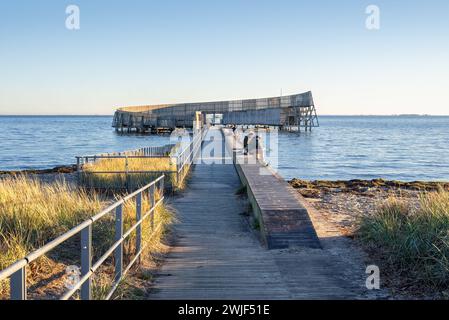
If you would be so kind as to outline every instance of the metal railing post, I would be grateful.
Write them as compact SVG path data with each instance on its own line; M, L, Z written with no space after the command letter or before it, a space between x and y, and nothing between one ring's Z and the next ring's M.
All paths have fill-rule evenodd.
M125 175L126 183L125 181L126 186L126 190L129 192L131 192L131 189L129 181L129 172L128 174L129 170L128 157L126 154L125 163L125 173L126 171Z
M114 256L115 258L115 276L114 281L117 282L120 280L123 272L123 241L115 250ZM123 236L123 203L116 208L115 229L115 241L120 241Z
M10 293L11 300L25 300L27 299L26 278L26 267L24 266L19 270L12 274L10 278L10 285L11 295Z
M92 225L89 225L81 231L81 277L82 277L91 271L92 263ZM81 300L92 300L92 280L89 276L89 279L82 284L81 289Z
M165 174L162 179L159 182L159 189L162 197L164 196L165 186Z
M114 284L110 292L107 297L108 300L117 288L121 279L139 259L143 241L142 236L142 227L139 221L141 221L143 212L143 200L148 189L152 212L154 218L156 206L162 203L164 188L164 183L165 175L161 175L160 177L145 186L105 209L93 217L46 244L39 249L31 253L25 258L19 260L4 270L0 270L0 279L9 279L10 283L10 299L15 300L27 300L27 280L26 269L28 265L60 245L67 240L80 235L81 271L81 280L76 283L59 299L68 301L76 292L80 291L80 299L85 300L92 299L92 282L91 278L95 271L108 259L113 255L115 267ZM113 247L110 247L93 265L93 248L92 235L93 223L98 220L107 215L113 214L115 209L115 241ZM129 239L135 229L137 232L137 245L138 253L124 269L124 249L125 251L124 238ZM125 202L130 201L136 196L136 215L137 221L130 228L124 235L124 218ZM162 196L158 201L157 194L161 190ZM154 221L152 227L154 230Z
M154 184L150 187L149 191L150 209L154 208L155 204L155 193L156 187L155 189L155 184ZM153 211L151 215L150 220L151 230L154 230L154 216L155 212Z
M136 200L136 223L141 220L142 214L142 192L141 192L137 195ZM136 229L136 253L139 253L141 249L142 245L142 226L143 225L139 224Z
M181 154L177 156L176 161L176 183L178 187L179 184L179 164L182 160L181 158Z
M194 160L194 156L195 140L195 135L192 135L192 140L190 146L190 165L192 165Z
M77 161L77 181L79 185L81 182L81 171L80 158L78 157L76 157Z

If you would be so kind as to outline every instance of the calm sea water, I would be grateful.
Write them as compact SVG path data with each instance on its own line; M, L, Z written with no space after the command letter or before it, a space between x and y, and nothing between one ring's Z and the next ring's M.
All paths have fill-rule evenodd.
M90 155L107 152L123 151L146 146L159 146L170 143L169 137L134 135L118 135L112 127L112 117L47 117L38 117L0 117L0 128L1 132L0 147L0 170L35 169L42 169L51 168L60 165L74 164L76 155Z
M279 171L285 178L322 179L365 179L380 178L402 180L438 180L449 181L449 117L339 117L321 116L320 121L321 126L310 133L300 135L285 133L279 134ZM75 163L75 155L92 154L133 149L145 146L158 146L170 143L169 137L141 135L119 135L111 127L112 117L0 117L0 170L34 169L45 168Z
M365 179L382 178L408 181L421 180L449 181L449 117L373 117L320 117L320 126L311 133L303 134L299 137L291 134L280 134L279 171L285 178L322 179L326 180L349 179Z

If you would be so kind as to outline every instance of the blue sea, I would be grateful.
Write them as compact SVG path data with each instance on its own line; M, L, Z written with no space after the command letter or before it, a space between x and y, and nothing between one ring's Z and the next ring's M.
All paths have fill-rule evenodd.
M379 178L410 181L416 180L449 181L449 117L416 116L320 116L320 128L316 128L310 133L279 133L279 173L288 180L292 178L338 180ZM1 137L0 142L0 170L42 169L75 163L75 155L95 154L105 152L122 151L147 146L158 146L170 143L170 138L166 136L134 135L122 135L115 132L111 126L112 117L107 116L63 117L31 116L27 117L3 116L0 120Z

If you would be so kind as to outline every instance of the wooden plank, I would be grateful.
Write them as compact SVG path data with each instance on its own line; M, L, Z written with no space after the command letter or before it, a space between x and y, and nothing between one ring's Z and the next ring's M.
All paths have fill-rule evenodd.
M249 190L250 196L253 200L253 206L260 219L267 246L271 249L275 249L302 246L300 247L320 248L321 246L307 211L301 203L294 189L268 169L258 164L244 164L242 157L237 157L240 162L238 171L242 178L246 183Z
M247 209L246 203L242 201L234 194L241 185L233 165L212 164L210 165L195 165L187 190L171 204L178 212L178 222L174 228L175 242L164 264L155 277L150 299L168 299L172 300L187 299L199 300L204 299L223 300L248 299L252 300L273 299L316 299L353 297L354 293L349 285L334 277L340 272L332 265L333 260L321 250L309 249L299 252L293 252L273 250L269 251L262 247L259 241L249 228L248 224L241 214Z

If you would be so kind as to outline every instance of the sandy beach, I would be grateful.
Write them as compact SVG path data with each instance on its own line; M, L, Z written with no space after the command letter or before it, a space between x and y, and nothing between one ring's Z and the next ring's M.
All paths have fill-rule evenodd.
M398 198L413 206L419 206L419 196L427 192L434 192L440 190L449 190L449 182L426 182L420 181L412 182L390 181L380 179L374 180L328 181L309 181L294 179L289 182L304 198L318 234L325 247L337 248L339 253L343 252L350 261L362 261L366 264L377 263L382 264L383 256L377 251L366 247L356 238L357 222L360 218L374 213L378 207L391 197ZM440 293L434 292L417 287L408 286L404 277L389 270L382 274L386 291L385 294L387 298L400 299L439 299L444 298ZM338 241L328 241L324 239L341 239Z
M416 203L421 192L437 191L440 187L445 190L449 190L449 183L439 182L422 182L424 181L411 182L391 181L379 179L373 180L330 181L308 181L297 179L293 179L289 183L318 210L322 211L326 215L328 220L332 222L342 230L345 234L350 235L354 232L354 223L358 217L369 214L375 210L378 205L388 198L393 196L405 199L409 202Z

